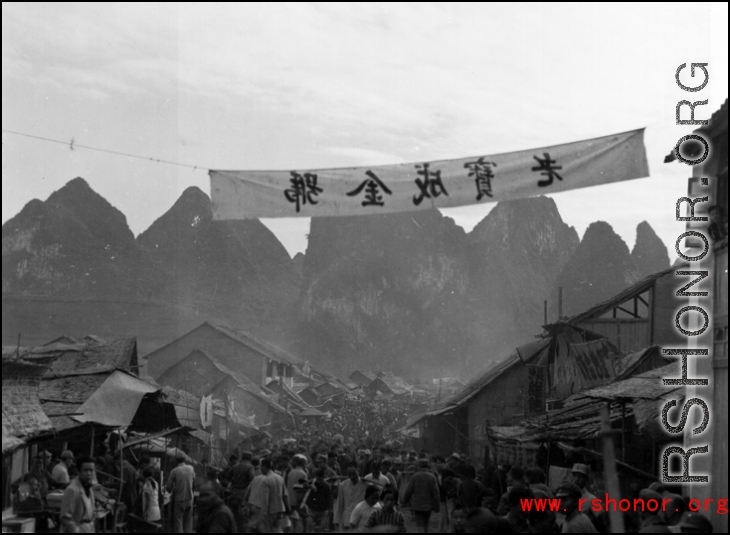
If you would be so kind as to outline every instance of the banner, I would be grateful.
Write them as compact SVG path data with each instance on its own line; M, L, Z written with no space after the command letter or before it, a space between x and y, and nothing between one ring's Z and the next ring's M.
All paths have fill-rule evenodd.
M214 217L218 220L277 217L305 217L363 215L478 204L539 195L646 177L648 168L643 138L644 130L633 131L582 141L530 150L460 159L380 166L314 170L260 171L209 170Z

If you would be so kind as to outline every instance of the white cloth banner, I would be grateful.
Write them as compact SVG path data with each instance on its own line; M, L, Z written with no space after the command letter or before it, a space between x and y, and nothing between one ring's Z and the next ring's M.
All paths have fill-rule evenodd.
M557 192L646 177L649 173L643 138L644 130L633 131L565 144L523 151L451 160L380 166L315 170L259 171L210 170L214 220L277 217L304 217L362 215L487 203Z

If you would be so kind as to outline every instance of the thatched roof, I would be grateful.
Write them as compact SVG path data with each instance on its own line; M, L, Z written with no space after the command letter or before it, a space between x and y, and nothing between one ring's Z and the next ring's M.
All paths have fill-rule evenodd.
M674 362L627 379L614 382L610 384L590 389L579 393L566 400L566 406L579 403L586 399L592 399L612 401L625 400L655 400L683 389L683 387L669 387L664 385L661 379L678 376L678 365Z
M595 438L600 434L600 410L610 401L610 422L618 422L624 417L634 417L640 429L646 429L658 422L662 399L678 399L684 396L684 386L664 386L662 378L678 377L678 365L674 363L636 376L580 392L565 400L565 408L526 421L523 425L508 429L515 431L509 437L497 435L504 434L505 428L490 427L489 434L495 439L506 438L520 442L533 442L543 440L549 437L554 440L558 439Z
M5 359L2 363L2 425L4 452L6 440L8 444L17 443L17 439L26 439L49 433L53 430L53 426L43 410L38 395L38 385L46 368L14 360Z
M2 437L2 450L3 454L7 453L11 451L24 444L23 441L11 435L6 434L5 430L3 428Z
M112 371L111 369L107 369L98 373L70 376L53 379L46 379L41 383L39 392L40 398L44 402L48 401L68 403L75 403L82 404L101 386Z
M78 415L82 403L70 403L46 401L41 401L41 406L51 422L56 432L60 432L75 428L80 427L80 423L73 419L72 415Z
M88 372L93 370L104 371L111 369L121 369L135 372L138 366L137 357L137 344L135 338L123 338L107 343L102 343L93 339L85 339L82 343L68 344L60 342L32 348L21 355L23 359L30 362L43 363L48 366L47 376L74 375L81 371Z

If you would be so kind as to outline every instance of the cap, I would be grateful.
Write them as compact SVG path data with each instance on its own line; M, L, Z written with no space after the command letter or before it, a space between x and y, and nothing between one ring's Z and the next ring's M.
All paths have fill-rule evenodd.
M450 458L453 458L457 460L461 460L461 458L460 454L455 452L451 454Z
M259 457L262 458L266 457L271 455L271 451L268 449L264 449L259 453Z
M648 489L650 489L659 493L662 494L666 491L663 485L659 482L653 482L653 483L649 485Z
M571 472L574 473L579 473L587 477L588 477L589 473L589 469L588 465L581 463L575 463L572 468Z
M179 450L176 452L175 459L178 461L182 461L186 460L186 456L184 452Z
M63 460L69 460L67 459L74 460L75 458L73 452L69 450L64 450L66 451L63 451L60 458Z
M428 459L419 459L418 464L419 467L429 467L430 465L430 463Z
M580 498L582 494L581 489L576 485L572 483L567 483L560 486L555 495L557 497L569 497Z
M680 529L684 532L711 533L713 529L711 522L703 514L688 512L682 518L679 524Z

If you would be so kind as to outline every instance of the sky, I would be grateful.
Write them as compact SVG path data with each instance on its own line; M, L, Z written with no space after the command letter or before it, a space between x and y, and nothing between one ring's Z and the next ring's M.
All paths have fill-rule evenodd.
M662 163L676 141L696 127L675 125L675 104L682 99L710 101L697 109L696 118L707 118L728 98L728 3L668 4L424 4L213 4L145 3L56 4L2 3L2 222L9 220L32 198L44 199L74 177L83 176L92 188L125 214L132 232L139 234L171 207L184 190L192 185L210 193L207 169L315 169L426 161L514 151L575 141L644 127L650 178L552 195L564 220L582 235L593 220L607 221L632 248L637 224L647 219L673 255L674 242L685 226L674 221L674 202L686 193L690 168L680 163ZM292 255L305 250L309 219L262 219ZM711 80L703 92L688 94L673 79L679 64L707 62ZM488 213L493 204L441 210L469 232ZM188 164L184 167L70 147L71 143ZM61 145L11 134L7 130L64 141Z

